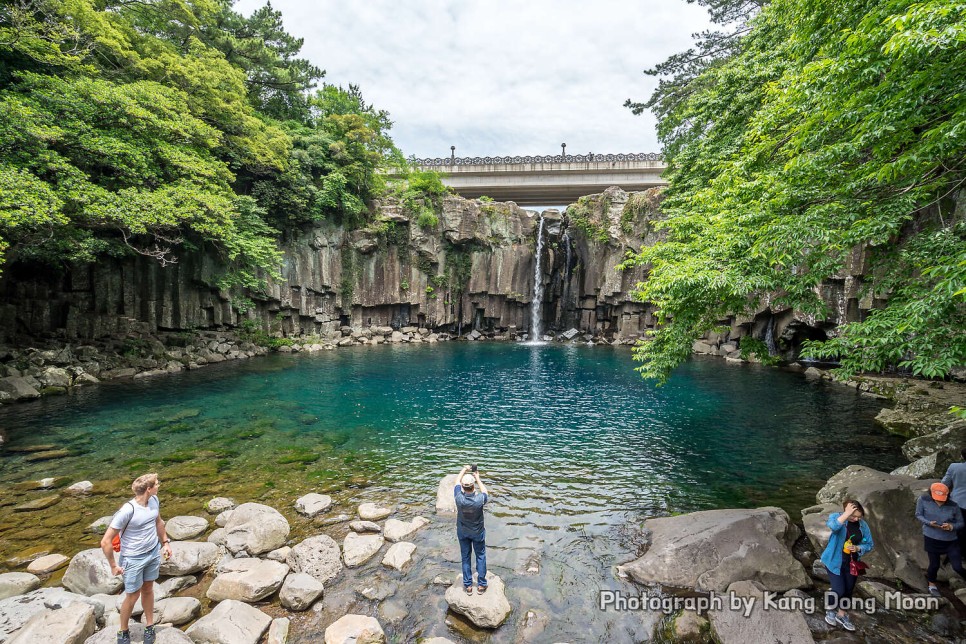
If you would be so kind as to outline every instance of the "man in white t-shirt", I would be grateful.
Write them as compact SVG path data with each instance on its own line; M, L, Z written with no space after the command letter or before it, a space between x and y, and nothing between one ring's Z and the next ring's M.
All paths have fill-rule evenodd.
M151 473L139 477L131 484L135 497L124 504L114 516L100 544L114 575L123 575L125 596L120 608L120 629L117 635L117 644L131 644L128 623L137 599L141 599L146 626L144 637L144 644L154 644L156 637L154 629L154 582L159 576L162 551L166 560L172 555L170 541L166 536L165 525L160 516L158 494L160 484L157 474ZM120 534L120 558L116 564L114 558L113 539Z

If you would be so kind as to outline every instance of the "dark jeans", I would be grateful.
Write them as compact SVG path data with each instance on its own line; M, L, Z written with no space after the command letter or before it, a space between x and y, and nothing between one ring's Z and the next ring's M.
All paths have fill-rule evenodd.
M965 527L957 532L959 546L960 548L960 553L966 552L966 527ZM964 521L966 521L966 508L961 508L962 516L963 514Z
M829 575L831 587L831 591L835 594L839 603L844 598L851 598L857 580L856 576L850 574L850 558L844 555L842 564L837 574L829 570Z
M944 554L948 559L952 568L956 572L964 579L966 579L966 570L963 569L960 549L958 541L943 542L925 537L926 541L926 550L929 560L929 564L926 575L928 582L933 583L937 582L937 577L938 571L941 566L941 559ZM945 546L945 552L942 552L943 546Z
M487 587L486 572L485 529L479 536L466 536L458 532L457 534L460 546L462 563L463 586L471 586L473 582L471 563L471 551L475 551L478 584L483 587Z

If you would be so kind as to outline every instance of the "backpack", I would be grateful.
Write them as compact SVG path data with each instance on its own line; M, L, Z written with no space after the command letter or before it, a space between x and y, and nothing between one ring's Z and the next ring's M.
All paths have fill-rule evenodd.
M122 532L126 529L130 522L133 516L135 509L132 503L132 514L129 518L123 529L113 538L112 543L112 547L115 552L120 552L121 548L120 536ZM130 504L130 500L126 503Z

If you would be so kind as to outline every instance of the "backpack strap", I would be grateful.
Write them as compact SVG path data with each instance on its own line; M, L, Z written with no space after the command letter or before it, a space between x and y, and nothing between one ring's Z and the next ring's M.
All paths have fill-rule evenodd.
M133 504L129 501L125 503L132 505L131 506L132 508L132 514L129 518L124 527L119 533L119 536L124 532L129 525L131 520L133 519L133 515L136 510L136 509Z

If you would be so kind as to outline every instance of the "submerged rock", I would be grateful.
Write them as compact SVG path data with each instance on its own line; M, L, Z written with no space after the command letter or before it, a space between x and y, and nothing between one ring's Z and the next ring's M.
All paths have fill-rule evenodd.
M417 517L408 522L392 519L387 520L383 530L384 537L391 542L401 541L413 533L420 528L428 525L429 521L423 517Z
M382 528L376 523L372 521L366 521L356 520L349 523L350 530L359 533L364 533L368 532L377 533L381 532Z
M445 592L445 599L451 610L465 616L477 627L493 629L499 627L507 618L510 614L512 609L505 595L505 585L500 577L492 573L487 575L488 588L485 594L480 595L474 587L472 595L465 594L462 584L462 575L458 576L455 581Z
M219 514L225 511L235 509L235 502L233 499L224 497L214 497L205 504L205 510L211 514Z
M27 568L28 572L34 574L48 574L68 564L69 558L60 554L50 554L39 557L30 563Z
M383 519L392 514L393 510L389 508L380 507L373 503L363 503L358 508L358 514L361 519L365 521L378 521Z
M705 592L711 591L724 592L734 581L753 580L760 582L766 590L779 591L811 586L811 582L803 567L789 551L800 533L783 510L773 507L754 509L728 509L697 512L684 515L646 520L644 526L651 534L651 546L641 558L622 567L634 581L644 584L656 583L681 588L691 588Z

